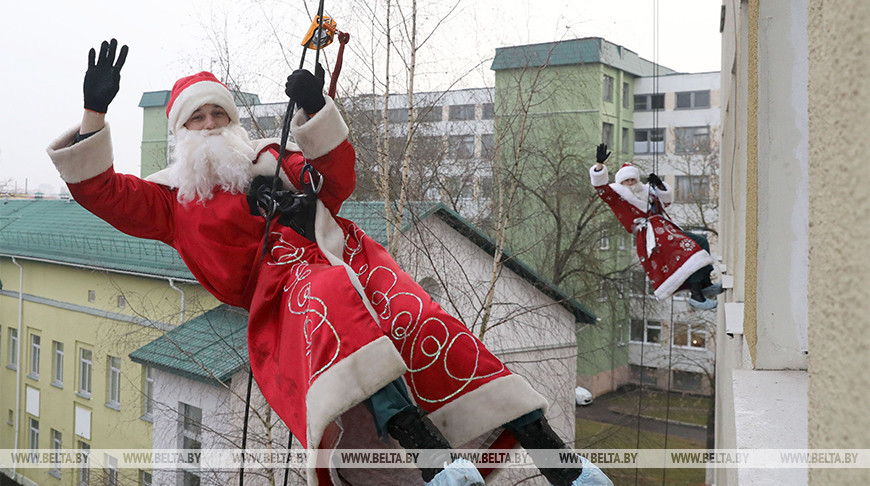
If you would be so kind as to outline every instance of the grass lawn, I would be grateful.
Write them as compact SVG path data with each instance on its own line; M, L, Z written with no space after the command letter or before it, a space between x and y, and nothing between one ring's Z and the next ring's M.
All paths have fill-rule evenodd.
M666 439L664 434L641 431L639 438L636 428L626 427L579 419L576 422L576 449L619 449L705 449L705 443L671 436ZM616 486L643 485L704 485L705 473L704 468L694 469L681 468L659 469L602 468Z
M640 400L641 408L641 416L674 421L707 426L707 415L712 405L712 398L671 393L669 400L667 393L655 390L644 389ZM638 415L638 398L639 388L618 396L610 400L612 410L631 415Z

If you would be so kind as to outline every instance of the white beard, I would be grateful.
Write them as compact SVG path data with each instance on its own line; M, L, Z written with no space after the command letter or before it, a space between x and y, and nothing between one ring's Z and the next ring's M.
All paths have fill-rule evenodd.
M215 186L232 194L245 193L253 176L253 161L256 154L246 131L238 124L232 123L225 127L212 130L204 130L192 131L182 127L176 135L172 149L173 161L168 167L167 175L170 186L178 188L177 198L180 203L185 204L198 199L202 203L212 198Z
M649 192L649 188L647 184L636 183L629 188L634 195L641 200L646 200Z

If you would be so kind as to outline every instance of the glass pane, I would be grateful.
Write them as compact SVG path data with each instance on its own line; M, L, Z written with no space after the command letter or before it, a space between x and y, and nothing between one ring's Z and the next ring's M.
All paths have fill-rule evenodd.
M694 107L710 107L710 91L709 90L705 91L699 91L695 92L695 98Z
M680 92L676 94L676 108L691 108L691 92Z
M674 325L673 340L673 344L677 346L687 346L688 342L688 325L684 323L677 323Z

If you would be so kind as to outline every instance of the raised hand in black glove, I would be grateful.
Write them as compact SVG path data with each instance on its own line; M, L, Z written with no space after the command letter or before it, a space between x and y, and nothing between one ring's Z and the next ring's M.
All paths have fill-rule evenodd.
M83 85L84 97L84 108L99 113L106 113L108 106L119 91L120 81L120 71L125 62L128 50L126 45L122 46L116 62L115 57L118 43L115 38L108 42L103 40L98 58L93 47L89 52L89 61Z
M597 146L596 161L599 163L604 163L611 154L612 153L607 151L607 144L602 143Z
M648 177L648 182L658 189L661 190L666 190L666 187L663 182L656 174L652 173L650 173Z
M310 116L322 109L325 104L325 99L322 93L324 82L324 71L320 64L317 64L314 75L309 71L302 69L294 71L287 79L285 86L285 93L290 98Z

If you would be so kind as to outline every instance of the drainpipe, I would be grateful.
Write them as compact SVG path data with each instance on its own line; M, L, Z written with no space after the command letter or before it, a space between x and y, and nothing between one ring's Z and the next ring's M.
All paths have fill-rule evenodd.
M23 267L16 261L15 256L11 258L12 263L19 268L19 285L18 308L18 322L17 331L18 335L17 344L16 387L15 407L14 444L14 450L19 450L20 413L22 360L21 351L23 316ZM13 477L16 477L17 464L13 462Z
M183 290L179 288L174 285L174 279L170 278L168 280L171 288L177 291L181 294L180 320L179 324L183 324L185 319L185 294Z

